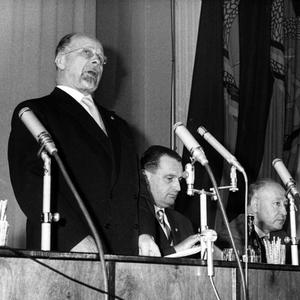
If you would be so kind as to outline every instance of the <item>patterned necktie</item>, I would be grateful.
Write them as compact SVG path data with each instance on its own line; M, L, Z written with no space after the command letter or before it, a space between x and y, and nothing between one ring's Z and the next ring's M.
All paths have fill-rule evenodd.
M172 235L171 233L171 229L167 223L165 221L165 214L163 210L158 210L156 214L157 214L157 218L162 227L167 238L170 243L171 247L173 244Z
M93 118L106 135L107 135L107 130L106 132L105 126L101 117L101 116L98 111L91 96L90 95L83 97L81 100L81 102L85 108Z

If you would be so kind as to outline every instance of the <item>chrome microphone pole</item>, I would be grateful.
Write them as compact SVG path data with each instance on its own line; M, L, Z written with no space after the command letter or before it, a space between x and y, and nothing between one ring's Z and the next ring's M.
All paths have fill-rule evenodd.
M292 265L299 265L298 252L298 243L296 231L296 217L295 210L296 212L295 200L293 196L289 193L287 193L287 197L289 200L290 213L290 217L291 245L291 253Z
M43 198L42 213L41 236L41 250L48 251L51 249L51 215L50 211L51 185L51 160L49 156L47 155L46 151L42 151L41 153L41 157L44 162L43 188Z
M285 166L282 160L278 158L273 160L272 164L282 181L286 190L286 195L289 201L290 213L290 220L291 242L291 251L292 265L299 265L298 250L298 242L296 230L296 208L295 201L299 201L300 199L298 190L297 190L295 181L292 177L288 170Z
M200 199L199 197L200 202L199 204L200 212L199 210L200 224L200 233L202 233L208 229L207 220L207 193L204 189L200 190L197 190L193 188L195 177L195 170L194 165L195 161L192 157L191 159L191 163L187 163L185 166L184 176L187 184L187 195L190 196L194 196L195 193L199 194ZM201 259L205 259L205 256L207 248L206 246L206 242L202 237L201 239L201 256L200 254ZM213 193L208 193L211 194Z
M57 213L51 214L51 159L48 155L46 151L41 149L40 156L44 163L43 188L43 199L42 212L41 221L42 219L41 228L41 250L46 251L51 251L51 225L52 221L57 222L59 219L59 214Z
M193 192L199 194L200 200L200 234L201 238L200 242L201 246L201 259L206 259L208 264L208 273L209 277L214 275L212 262L213 260L213 243L217 238L217 234L215 230L209 229L207 222L207 195L213 196L211 192L207 192L203 189L201 190L193 189Z

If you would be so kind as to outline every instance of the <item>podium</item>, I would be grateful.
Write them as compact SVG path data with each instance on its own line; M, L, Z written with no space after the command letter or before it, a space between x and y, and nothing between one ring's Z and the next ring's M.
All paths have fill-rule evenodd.
M101 266L96 254L69 253L0 249L0 300L17 299L44 300L81 299L85 300L104 299ZM197 259L185 258L174 258L140 257L105 255L108 270L110 299L143 300L158 299L165 300L189 300L196 299L205 300L216 299L211 284L207 275L207 269L206 262ZM300 267L287 265L249 264L249 299L294 299L300 299ZM235 262L214 261L214 268L215 273L214 281L221 299L241 299L242 294L240 276Z

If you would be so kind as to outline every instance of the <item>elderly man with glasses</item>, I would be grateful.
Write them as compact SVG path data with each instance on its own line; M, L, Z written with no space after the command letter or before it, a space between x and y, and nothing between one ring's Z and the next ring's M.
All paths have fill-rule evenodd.
M287 209L288 201L286 197L284 188L280 184L269 178L265 178L256 181L249 186L248 205L248 214L254 215L254 225L255 235L257 236L262 252L262 256L261 258L262 262L266 262L266 255L265 251L264 240L271 240L280 238L282 244L286 243L288 237L284 227L287 216ZM230 223L233 238L241 255L244 253L245 235L245 215L241 214L234 219ZM225 228L218 233L218 239L215 244L222 249L225 248L231 247L229 235ZM287 262L290 261L289 249L287 249Z
M98 104L98 99L93 99L93 94L99 84L106 61L102 44L93 37L78 33L71 33L62 38L58 44L55 55L56 77L56 86L51 94L41 98L24 101L17 106L13 114L8 149L8 156L11 181L17 201L27 218L27 249L40 249L41 231L40 217L42 210L43 188L43 162L37 155L40 147L19 118L20 111L26 106L31 109L51 135L61 158L99 233L106 253L125 255L134 255L138 253L138 219L137 215L138 189L138 163L133 139L129 128L125 121L112 112ZM96 252L97 249L86 221L73 194L67 185L54 159L52 164L51 199L51 211L60 213L60 221L52 224L52 239L51 250L65 251Z

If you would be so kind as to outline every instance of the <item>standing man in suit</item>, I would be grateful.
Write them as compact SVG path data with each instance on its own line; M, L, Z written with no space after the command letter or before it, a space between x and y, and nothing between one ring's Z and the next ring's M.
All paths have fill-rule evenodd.
M189 219L173 209L177 195L180 190L180 181L183 175L183 170L180 156L174 151L165 147L156 145L151 147L146 150L141 159L142 178L141 179L140 217L140 238L152 236L149 240L149 246L152 238L154 245L147 247L143 248L143 246L140 242L140 255L145 255L156 256L160 254L164 256L189 249L200 242L200 234L194 234L192 225ZM158 246L159 252L154 246Z
M105 253L125 255L134 255L138 253L138 162L134 144L128 124L114 113L99 105L92 97L100 81L106 60L101 43L93 37L78 33L72 33L63 37L56 48L55 63L57 72L55 89L48 95L41 98L24 101L17 106L13 114L8 149L8 156L11 181L17 201L27 217L27 249L40 249L41 231L40 216L42 211L43 185L43 162L37 155L39 148L38 144L18 117L20 110L24 107L29 107L50 133L58 149L58 153L96 226L103 244ZM90 252L97 250L89 228L77 203L55 162L52 163L51 201L51 211L60 213L61 219L58 223L52 223L52 250Z

